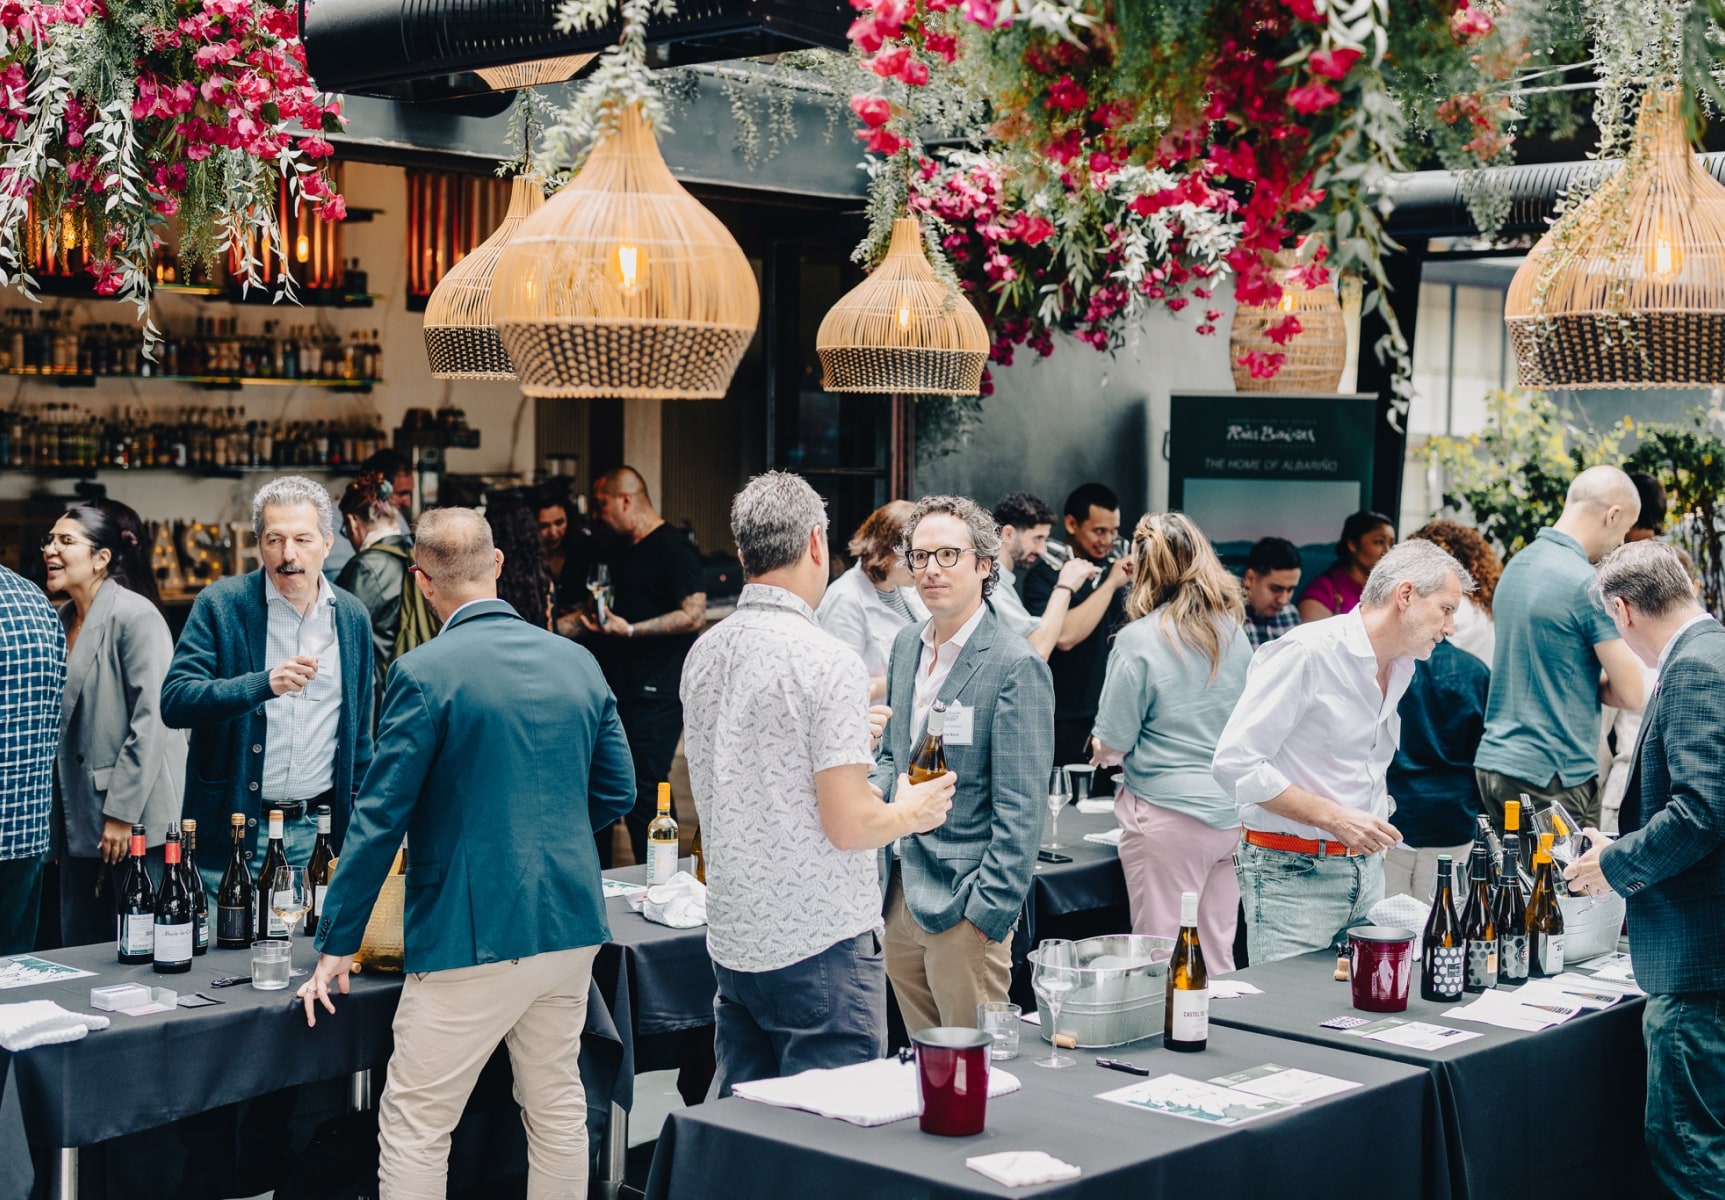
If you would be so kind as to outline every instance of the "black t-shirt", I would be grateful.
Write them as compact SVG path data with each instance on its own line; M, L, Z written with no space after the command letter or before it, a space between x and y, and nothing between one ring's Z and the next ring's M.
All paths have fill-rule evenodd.
M610 566L613 591L612 609L627 622L643 621L678 610L688 596L705 590L700 560L685 531L663 524L636 544L614 544L598 551ZM598 660L610 686L620 698L656 696L674 699L678 695L682 664L697 635L689 634L620 638L599 633L583 640Z
M1054 650L1048 659L1053 678L1057 719L1095 716L1104 681L1111 638L1123 622L1127 587L1116 590L1102 619L1086 640L1068 651ZM1024 577L1023 598L1027 610L1038 617L1044 612L1058 578L1058 573L1043 555ZM1112 560L1091 560L1102 570L1095 578L1077 588L1069 606L1075 609L1093 594L1112 566Z

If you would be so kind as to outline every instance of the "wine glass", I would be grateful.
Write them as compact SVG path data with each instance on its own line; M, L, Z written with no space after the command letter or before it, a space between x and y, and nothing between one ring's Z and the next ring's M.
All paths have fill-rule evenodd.
M1079 979L1072 942L1062 939L1047 939L1040 944L1035 955L1036 963L1032 981L1033 989L1044 1001L1048 1010L1048 1034L1051 1050L1047 1057L1034 1060L1035 1065L1058 1069L1075 1065L1076 1059L1060 1054L1054 1039L1058 1036L1060 1010L1065 1001L1078 987Z
M1047 542L1039 557L1048 563L1051 568L1057 572L1061 566L1071 559L1073 553L1070 547L1065 543L1051 540Z
M309 907L310 894L305 867L290 865L276 869L268 902L272 912L286 927L284 938L291 946L294 930ZM305 975L305 969L290 970L290 977Z
M302 656L318 659L335 645L337 637L333 621L333 616L327 605L319 605L300 624L297 641L298 653ZM297 694L302 699L310 699L310 683Z
M611 597L611 579L608 564L601 562L595 562L590 566L587 578L587 588L595 603L597 621L601 625L605 624Z
M1058 818L1063 808L1071 799L1071 787L1066 769L1057 767L1051 773L1048 795L1048 800L1050 819L1049 840L1046 845L1045 849L1056 850L1063 848L1057 839Z

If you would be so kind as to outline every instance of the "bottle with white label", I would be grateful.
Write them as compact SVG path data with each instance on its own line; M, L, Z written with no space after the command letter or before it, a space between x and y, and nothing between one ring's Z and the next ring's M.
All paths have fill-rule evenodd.
M256 891L256 910L254 927L256 940L284 939L290 935L285 921L274 913L276 872L287 867L284 845L284 818L280 809L270 809L268 815L268 845L258 877Z
M330 839L331 829L331 813L328 805L319 805L316 811L317 835L313 850L306 869L305 884L309 906L306 913L304 931L307 936L316 936L318 922L324 908L324 897L329 885L334 857Z
M195 951L195 922L192 897L187 887L181 868L181 845L178 830L170 824L164 849L165 866L162 885L157 895L153 923L153 967L157 973L179 973L189 971Z
M1186 1052L1203 1051L1207 1045L1209 1004L1207 976L1197 928L1198 894L1186 891L1181 897L1181 927L1168 968L1166 991L1164 1046L1170 1050Z
M139 964L151 962L153 954L155 899L154 891L145 862L145 827L134 824L130 837L130 859L121 893L117 919L117 939L118 961L127 964Z
M678 870L678 824L671 815L671 793L669 782L659 782L657 796L657 814L647 829L647 883L649 887L667 883Z

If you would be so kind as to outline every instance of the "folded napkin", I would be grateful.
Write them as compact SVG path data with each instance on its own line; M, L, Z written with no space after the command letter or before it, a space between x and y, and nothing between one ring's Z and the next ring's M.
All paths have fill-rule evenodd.
M965 1160L966 1166L1007 1187L1027 1186L1076 1178L1081 1175L1081 1168L1053 1157L1042 1151L1009 1151L982 1156L970 1157Z
M107 1017L72 1012L51 1001L38 1000L0 1005L0 1045L10 1051L17 1052L40 1046L79 1040L89 1031L105 1029L111 1024Z
M1399 894L1381 899L1368 910L1367 918L1370 923L1381 927L1402 928L1414 931L1418 935L1424 929L1430 914L1430 906L1407 894ZM1419 961L1422 953L1422 939L1416 935L1412 951L1414 961Z
M706 887L691 874L680 870L665 883L646 890L641 909L642 915L651 921L675 928L693 928L707 924Z
M1080 800L1075 804L1079 813L1095 815L1106 814L1113 812L1115 803L1113 797L1093 797Z
M887 1057L840 1068L808 1070L793 1076L736 1084L732 1090L735 1096L779 1107L793 1108L867 1127L883 1125L921 1114L915 1064ZM1021 1080L996 1066L990 1066L988 1091L991 1098L1019 1090Z
M1107 831L1083 835L1083 840L1090 842L1118 847L1123 832L1122 828L1117 827Z

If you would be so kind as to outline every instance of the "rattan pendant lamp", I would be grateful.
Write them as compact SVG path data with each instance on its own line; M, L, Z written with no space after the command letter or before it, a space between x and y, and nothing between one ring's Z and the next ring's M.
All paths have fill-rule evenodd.
M760 311L756 276L736 241L713 214L696 201L673 177L637 104L620 110L616 130L595 146L580 172L536 214L524 222L501 254L494 276L493 297L495 322L527 396L721 399L755 331Z
M1534 247L1514 277L1506 299L1505 318L1523 386L1586 388L1708 387L1725 385L1725 190L1691 153L1675 89L1659 88L1644 96L1631 147L1621 167L1582 203L1561 218Z
M516 378L515 369L494 325L492 296L493 276L500 255L525 219L544 206L544 199L538 178L526 175L514 178L508 210L497 230L445 274L427 300L424 318L424 340L434 378L509 380Z
M888 252L876 269L824 316L815 342L823 368L822 390L839 393L978 395L990 344L983 321L969 301L938 279L927 258L918 221L902 216L894 221Z
M516 90L565 82L578 73L597 56L595 53L556 57L499 67L481 69L476 72L489 86L498 91Z
M1236 391L1289 394L1324 394L1337 392L1346 364L1347 330L1336 288L1328 283L1309 288L1301 281L1294 252L1279 256L1275 276L1283 291L1277 303L1266 305L1243 305L1236 308L1230 331L1230 364ZM1283 365L1272 378L1255 378L1241 359L1251 351L1283 354ZM1302 330L1282 344L1274 343L1265 332L1290 315L1298 318Z

